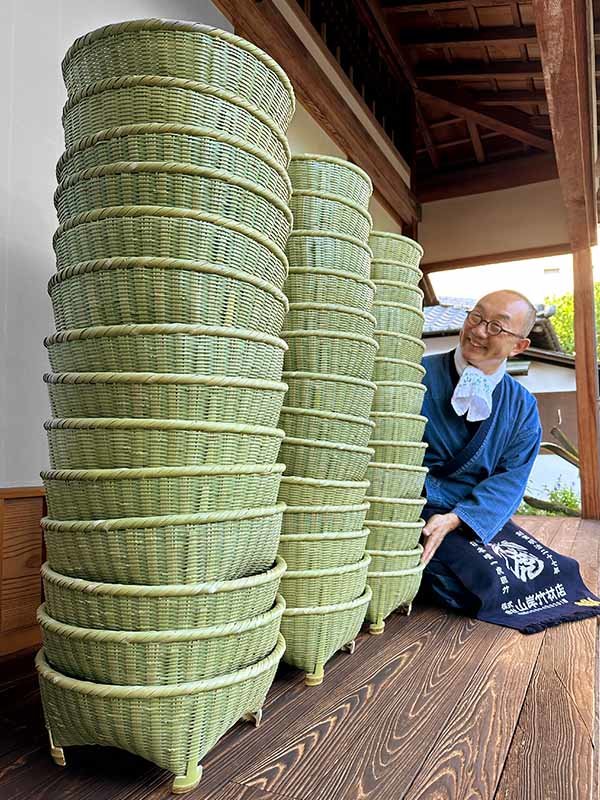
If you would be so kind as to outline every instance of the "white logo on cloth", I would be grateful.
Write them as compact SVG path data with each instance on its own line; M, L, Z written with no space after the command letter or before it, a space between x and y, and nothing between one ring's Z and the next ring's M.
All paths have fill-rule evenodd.
M527 550L527 548L519 544L504 540L500 542L489 545L495 554L504 560L508 569L519 579L524 582L535 579L544 570L544 562Z

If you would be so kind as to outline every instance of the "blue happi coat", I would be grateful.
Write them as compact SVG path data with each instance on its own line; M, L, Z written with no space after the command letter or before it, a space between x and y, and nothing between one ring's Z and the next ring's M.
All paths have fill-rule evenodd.
M536 401L530 393L509 375L505 375L494 390L492 414L482 423L467 423L466 417L458 417L450 403L457 377L452 351L426 357L423 362L426 372L424 382L427 387L422 414L428 417L424 438L428 445L424 463L430 469L425 486L428 506L455 512L486 544L504 527L519 505L541 441L541 428Z

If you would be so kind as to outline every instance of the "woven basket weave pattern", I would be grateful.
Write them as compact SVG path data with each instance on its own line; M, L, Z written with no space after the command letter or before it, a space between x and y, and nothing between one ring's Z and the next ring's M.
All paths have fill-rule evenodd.
M411 550L417 547L424 523L422 519L412 523L394 523L371 519L367 524L369 531L367 546L370 550Z
M338 506L287 506L283 514L282 535L297 536L308 536L343 531L362 531L368 507L367 502L358 505Z
M350 237L321 233L317 231L303 230L294 230L288 240L286 252L290 263L313 268L322 268L326 267L341 268L365 278L369 278L371 257L369 248L357 239Z
M342 197L330 194L319 193L308 190L295 190L289 204L293 214L295 226L300 229L339 233L357 238L367 243L372 223L368 213L355 204L351 204Z
M346 198L364 207L367 207L372 191L372 184L368 175L361 169L355 165L335 157L308 154L294 155L290 159L289 174L295 188L299 190L313 190L338 195Z
M413 500L392 498L393 497L378 497L370 495L365 499L370 503L369 518L386 522L408 522L415 523L419 520L421 513L426 501L425 498L418 498Z
M414 383L418 383L422 381L425 371L422 365L402 359L380 358L376 358L374 365L373 378L376 382L385 381L390 381L401 382L408 381Z
M299 372L283 372L283 378L289 387L286 397L286 405L298 408L314 408L329 412L365 417L369 415L377 386L372 382L335 374Z
M418 243L408 237L396 234L373 231L370 237L369 242L372 249L374 259L389 259L403 262L417 268L423 255L423 249Z
M282 337L286 338L289 348L284 359L285 371L306 371L320 373L342 375L370 380L373 370L374 359L378 349L376 340L354 334L342 335L335 331L326 330L316 331L287 331L282 331Z
M372 622L380 623L393 611L400 607L409 605L417 594L421 580L423 565L414 569L387 573L383 572L377 573L370 573L368 577L370 587L372 591L372 598L367 612L366 619Z
M324 303L343 304L366 311L371 311L372 306L375 295L375 288L372 282L341 270L333 270L305 268L291 264L287 280L284 288L286 293L292 302Z
M335 480L342 474L345 480L362 480L364 476L368 465L373 456L373 450L369 448L311 439L294 439L286 437L281 446L280 457L286 465L286 472L291 475L301 477L313 478L321 480Z
M303 439L315 439L364 447L368 446L375 424L366 418L308 409L283 406L279 424L286 432L289 437Z
M371 560L368 555L359 561L344 566L296 571L288 570L281 580L281 591L289 608L303 608L349 602L358 598L364 591L366 585L367 573Z
M355 563L361 560L364 555L369 530L362 530L347 532L341 530L330 534L312 534L282 535L279 552L286 562L290 571L313 570L335 568Z

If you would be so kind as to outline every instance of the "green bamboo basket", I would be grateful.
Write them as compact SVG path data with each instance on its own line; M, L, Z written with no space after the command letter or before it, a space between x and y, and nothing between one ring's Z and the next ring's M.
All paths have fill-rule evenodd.
M176 775L171 788L174 793L182 793L196 787L203 771L198 762L239 719L251 717L258 721L263 703L285 649L285 640L279 635L276 647L265 659L240 671L204 680L165 686L118 686L81 681L60 674L49 666L42 650L35 656L46 725L49 733L51 753L56 763L65 765L63 746L90 744L116 746L147 759Z
M276 381L280 379L287 344L281 339L264 333L242 329L212 326L173 324L100 326L63 331L46 338L44 343L48 350L51 369L57 372L86 371L93 367L99 371L195 373L235 377L268 379Z
M220 465L126 469L50 470L40 473L45 485L49 516L57 520L89 520L136 516L155 516L167 514L191 514L275 505L284 465Z
M291 183L286 169L273 157L240 138L218 131L194 125L151 122L139 125L125 125L107 129L81 139L62 154L57 164L56 173L58 182L80 171L102 165L125 161L152 162L178 162L200 167L210 166L227 171L231 174L254 181L256 185L271 192L285 202L289 201L291 194Z
M420 415L426 390L426 386L420 383L389 381L380 381L377 385L377 391L373 403L373 410Z
M387 281L407 283L415 287L417 287L423 277L422 271L416 267L410 265L400 261L387 260L379 259L374 257L371 263L371 278L374 282Z
M81 263L61 270L50 278L48 289L52 301L57 330L104 325L175 323L245 328L275 335L280 333L289 306L286 296L275 286L241 271L218 265L172 259L116 258Z
M425 368L420 364L403 359L383 358L375 358L373 377L375 381L388 381L420 383L425 375Z
M333 269L304 267L291 264L289 270L288 277L284 289L291 301L311 303L320 302L339 304L367 311L371 310L375 294L375 284L368 279L343 270Z
M43 606L38 609L37 620L42 629L44 652L49 663L63 674L76 678L115 685L167 685L207 679L242 669L263 660L276 646L285 601L279 594L272 609L249 619L192 629L157 631L117 631L79 627L56 621L46 613Z
M359 481L363 479L374 453L371 448L314 439L298 439L286 436L281 444L280 457L282 461L286 466L286 474L301 477L309 477L322 480L329 480L338 478L351 481Z
M73 93L64 106L62 117L66 148L70 147L83 138L93 135L108 128L156 122L196 125L201 121L203 127L238 137L270 155L285 167L289 163L290 151L285 134L264 111L233 92L196 81L150 75L131 75L101 80L87 85Z
M412 499L388 497L379 497L371 494L364 499L370 504L369 515L370 519L385 522L397 523L401 522L414 523L418 521L427 500L423 497ZM369 519L368 525L372 524Z
M418 546L425 520L419 519L414 522L393 522L373 519L366 522L370 532L367 542L367 547L371 550L412 550Z
M337 374L316 373L301 371L289 371L283 373L283 378L289 387L286 401L287 407L311 408L336 413L364 417L369 417L377 385L371 381Z
M105 469L174 466L179 467L215 464L274 464L285 432L279 429L239 423L221 423L178 420L114 418L54 418L44 423L49 445L50 464L53 469Z
M117 162L90 168L70 176L60 183L54 195L54 200L59 222L63 223L74 216L100 208L118 206L149 206L180 207L216 215L247 226L265 236L284 249L292 226L292 214L287 204L271 192L261 188L252 181L217 169L210 165L201 167L173 162Z
M425 317L421 310L405 303L392 303L387 301L383 302L376 300L373 306L373 312L376 316L378 328L390 331L406 334L413 337L421 337L423 330Z
M369 507L368 503L343 506L319 506L315 505L293 506L285 506L281 531L282 536L294 537L299 536L328 534L332 533L336 534L340 531L361 531L364 526L365 517Z
M224 624L251 618L264 613L273 607L281 578L286 568L284 560L279 555L271 569L250 576L228 581L211 581L202 583L149 585L99 583L62 575L52 570L45 563L42 568L46 612L55 620L80 627L97 628L105 630L142 631L176 630Z
M287 260L283 250L268 238L248 227L218 215L182 208L152 206L117 206L98 209L74 216L58 228L53 240L58 270L86 261L113 258L169 258L222 265L258 277L281 289L287 276Z
M375 357L379 346L376 339L356 334L331 330L287 330L282 331L281 336L287 340L288 348L283 362L286 372L301 371L349 376L369 381L372 375Z
M250 42L229 32L198 23L158 19L146 19L121 22L105 26L79 37L68 50L62 64L62 71L68 93L74 93L82 86L102 79L127 75L163 75L200 81L238 93L270 114L282 129L286 129L295 111L295 99L293 87L285 72L270 56Z
M370 177L358 166L346 160L331 156L305 153L292 155L288 170L294 189L299 190L311 190L333 194L349 199L366 209L368 205L373 189Z
M417 309L422 310L424 297L423 291L417 286L412 283L408 283L394 280L378 280L373 282L375 283L378 301L384 302L403 303Z
M274 561L277 553L283 511L286 506L282 504L277 506L198 514L124 518L89 521L58 521L46 517L42 519L48 564L55 571L69 576L108 583L139 584L176 584L198 583L214 580L231 580L267 570Z
M386 572L369 572L368 583L372 591L372 599L367 610L366 619L371 623L369 628L371 634L382 634L385 626L385 619L394 611L398 609L406 609L409 614L413 602L420 585L423 570L425 565L421 564L415 568Z
M283 534L280 539L279 552L286 562L289 571L308 571L336 568L359 562L364 556L368 533L368 529L353 531L342 531L312 534L307 533L299 534Z
M373 434L373 439L419 442L422 440L427 420L425 416L414 414L387 412L372 412L371 418L375 425L375 430Z
M420 244L408 237L399 234L377 231L372 231L369 241L369 243L373 251L373 257L379 259L391 259L404 262L415 267L418 267L424 252Z
M422 340L418 337L405 333L380 328L375 331L375 337L379 345L378 356L386 358L403 359L420 365L425 350L425 346Z
M367 471L367 478L370 482L370 492L375 496L396 498L415 499L420 497L428 470L424 467L395 463L371 462Z
M371 559L365 555L360 561L342 566L328 568L287 571L281 580L281 592L285 599L288 607L293 608L321 606L349 602L362 595L366 586L367 574Z
M286 251L290 263L316 268L343 267L344 270L354 273L364 278L370 278L371 251L368 245L358 238L336 233L326 233L321 231L308 229L294 229L290 235L288 241Z
M291 330L330 330L344 332L372 338L377 322L376 318L369 312L349 306L317 302L291 302L286 320L286 329Z
M129 373L85 372L74 373L44 374L44 381L48 388L52 414L58 417L82 416L97 417L163 418L222 422L234 419L243 419L249 424L262 424L274 428L277 424L287 387L286 383L221 376L141 372Z
M333 412L307 408L283 406L279 423L289 437L304 439L318 439L363 447L367 447L376 424L367 418Z
M279 501L289 506L345 506L363 504L369 484L366 480L359 481L339 480L324 480L294 476L284 476L281 480L279 495Z
M426 450L428 445L420 442L399 440L382 440L377 438L371 441L371 446L375 452L373 457L376 462L404 464L414 466L421 466L423 462Z
M372 225L372 218L366 209L359 204L342 196L308 189L294 189L290 202L290 207L293 214L295 227L300 229L339 233L357 238L367 244Z
M371 558L370 572L393 572L406 569L413 569L419 565L423 551L423 547L418 543L415 548L404 550L369 550L367 551Z

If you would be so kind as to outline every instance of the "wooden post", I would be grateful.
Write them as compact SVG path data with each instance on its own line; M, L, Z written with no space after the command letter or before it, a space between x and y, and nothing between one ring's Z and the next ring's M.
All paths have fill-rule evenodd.
M574 317L577 413L582 509L582 517L588 519L600 519L600 451L598 400L599 392L598 369L598 358L596 350L596 330L593 273L591 249L589 247L573 253L574 289Z

